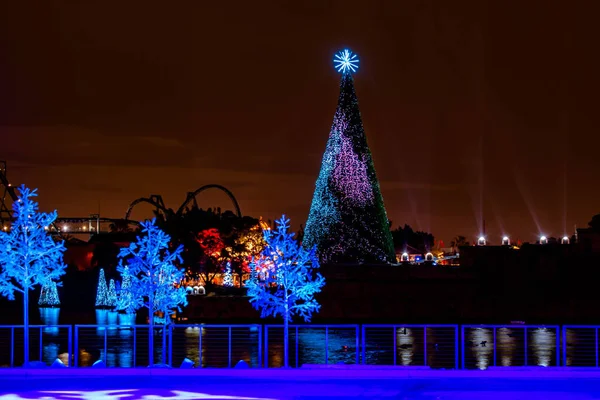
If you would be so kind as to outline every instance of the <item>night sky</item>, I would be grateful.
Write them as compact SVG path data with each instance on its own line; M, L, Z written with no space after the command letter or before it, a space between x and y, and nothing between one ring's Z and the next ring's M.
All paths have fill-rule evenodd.
M448 243L454 235L478 236L483 217L491 240L497 243L502 232L532 242L540 232L557 237L584 225L600 210L598 117L600 85L598 10L593 1L395 1L313 1L70 2L66 1L2 2L0 9L0 159L8 160L10 182L39 188L42 210L57 208L61 216L85 216L99 211L104 217L122 217L132 199L161 193L168 207L178 208L186 193L208 183L220 183L234 192L245 214L272 219L286 212L295 226L305 222L337 101L340 76L332 67L333 53L348 46L362 59L355 81L364 123L389 217L395 226L406 223L431 233ZM199 205L229 207L226 195L205 191ZM146 218L152 209L141 206L131 217Z

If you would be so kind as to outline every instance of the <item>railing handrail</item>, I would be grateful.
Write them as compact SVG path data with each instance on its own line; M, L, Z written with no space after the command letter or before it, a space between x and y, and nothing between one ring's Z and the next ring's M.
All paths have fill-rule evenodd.
M397 346L396 338L391 339L388 332L381 330L377 333L377 328L427 328L451 329L453 333L441 331L444 342L444 362L451 360L448 346L454 346L455 358L458 362L456 368L470 368L474 365L469 361L465 366L465 357L467 353L470 361L473 355L468 345L468 330L481 328L493 330L493 339L488 345L492 350L493 363L489 358L489 366L496 365L496 353L502 351L496 337L498 329L506 328L528 332L525 338L521 337L518 342L519 355L524 357L525 365L531 365L536 363L528 363L528 359L533 353L535 345L531 343L530 331L543 328L556 332L555 346L557 359L556 365L567 366L567 355L573 360L573 352L580 352L584 358L577 361L568 361L578 366L577 362L594 364L594 356L596 368L600 366L600 343L600 325L586 324L414 324L392 323L378 324L374 323L356 324L314 324L294 323L287 326L297 332L322 329L327 333L323 344L320 339L316 341L325 355L326 361L331 362L328 356L331 352L329 345L334 337L332 331L338 329L345 329L349 331L343 337L350 348L356 346L357 364L361 363L358 356L362 355L362 363L366 362L366 337L372 334L389 341L389 346ZM258 345L258 362L267 368L269 345L273 343L273 333L278 339L284 323L258 323L236 324L204 323L190 323L181 322L166 325L158 324L154 325L155 329L165 329L168 336L165 352L171 365L174 349L173 330L180 331L187 328L229 329L228 344L223 350L229 353L228 358L231 366L231 346L236 344L236 328L249 328L257 330L258 343L253 339L254 345ZM59 336L68 350L70 357L69 365L78 366L80 345L90 329L104 329L124 332L130 330L147 333L150 324L58 324L52 325L30 324L31 334L37 338L38 332L46 328L63 330ZM14 332L6 335L11 346L11 354L15 353L15 347L19 342L25 324L0 324L0 329L8 329ZM567 334L570 329L593 330L592 334L582 333L590 337L589 342L567 342ZM430 339L437 332L428 330L418 346L426 346ZM370 363L390 363L392 356L388 362L386 358L369 358ZM427 347L418 351L424 352L425 363L438 361L427 360ZM350 358L342 358L349 362L355 362ZM577 336L583 332L574 332ZM11 356L11 361L18 361ZM19 333L15 338L15 331ZM417 334L423 336L419 330ZM112 334L108 332L104 336Z
M533 324L504 324L506 325L500 324L481 324L477 325L465 324L463 325L458 325L465 328L560 328L561 325L555 325Z
M405 327L409 328L424 327L447 327L451 328L455 327L459 327L462 325L458 324L361 324L361 326L372 327Z
M192 324L184 324L178 323L180 324L171 324L172 327L191 327L189 326L196 327L201 327L199 326L206 327L229 327L233 328L238 327L243 327L262 326L266 326L262 324L206 324L202 323Z
M69 328L75 326L72 324L67 324L49 325L35 324L31 324L27 326L30 328ZM24 328L24 324L6 324L4 325L0 325L0 328Z
M337 327L342 327L351 328L358 327L361 325L359 324L306 324L289 324L288 327L300 327L320 328ZM265 324L262 326L267 327L284 327L284 324Z

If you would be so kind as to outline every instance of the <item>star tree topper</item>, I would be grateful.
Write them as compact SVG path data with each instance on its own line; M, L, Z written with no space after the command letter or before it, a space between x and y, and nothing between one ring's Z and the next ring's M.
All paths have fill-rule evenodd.
M334 56L334 65L337 71L344 74L346 73L357 72L359 60L357 55L353 53L348 49L344 49Z

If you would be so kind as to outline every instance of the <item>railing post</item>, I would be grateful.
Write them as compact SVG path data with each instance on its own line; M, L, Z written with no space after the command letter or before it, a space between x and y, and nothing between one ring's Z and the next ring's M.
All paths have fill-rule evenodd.
M39 354L38 358L41 362L42 361L43 349L43 335L42 326L40 326L39 329Z
M10 356L10 366L13 367L14 367L14 359L15 339L15 329L13 325L10 329L11 329L11 337Z
M137 333L136 326L134 320L133 329L133 366L135 369L136 365L136 358L137 354L136 349L136 345L137 337L136 339Z
M325 329L325 365L328 365L328 326L326 326ZM297 337L297 341L298 343L298 339Z
M268 340L268 325L264 325L264 368L268 368L269 367L268 360L268 356L269 350L268 352L269 347Z
M458 371L460 362L459 359L459 338L458 325L456 325L454 326L455 346L455 367Z
M199 368L202 368L203 366L202 353L202 340L203 328L202 323L199 327Z
M169 324L169 330L168 332L169 336L168 340L169 346L168 344L169 358L169 364L172 368L173 366L173 324Z
M258 368L261 368L262 358L262 326L260 325L254 325L257 326L258 332Z
M362 338L361 336L362 344L362 365L366 365L366 325L362 325Z
M72 348L72 343L73 345L72 338L72 326L70 325L68 325L68 353L69 355L68 362L67 366L72 367L72 353L73 355Z
M560 327L558 326L556 326L556 365L557 367L560 366Z
M397 343L398 327L395 325L392 326L393 340L393 366L396 366L397 362Z
M525 366L528 366L528 342L527 331L527 327L524 327L524 342L525 350L524 361Z
M232 338L232 329L231 324L228 328L228 368L231 368L232 349L232 342L231 344Z
M424 325L423 330L424 328L424 366L426 366L428 365L427 352L427 325Z
M355 349L356 365L359 365L359 353L360 349L359 334L359 328L357 324L355 327Z
M79 344L79 340L78 335L79 329L78 325L75 325L74 336L74 344L75 342L73 354L74 363L74 367L79 367L78 362Z
M497 331L495 326L492 326L493 334L493 366L495 367L497 363Z
M465 369L465 350L464 331L464 325L462 325L461 328L461 363L462 369Z
M566 334L567 326L563 326L562 335L562 340L563 360L563 366L567 366L567 347Z
M596 346L594 346L594 350L596 353L596 367L598 367L598 328L596 328Z

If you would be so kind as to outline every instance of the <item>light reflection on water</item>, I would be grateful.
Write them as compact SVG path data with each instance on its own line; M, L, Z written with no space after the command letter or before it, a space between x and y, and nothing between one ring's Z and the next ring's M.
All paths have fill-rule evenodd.
M397 364L404 366L412 365L413 361L414 354L414 344L415 339L413 330L410 328L397 328L396 331L397 353Z
M542 328L527 328L528 355L524 350L525 342L524 329L519 327L495 328L495 344L493 328L472 328L465 332L465 355L467 367L483 369L493 366L511 366L528 365L551 366L556 364L556 333L554 329ZM175 328L172 359L174 366L179 366L184 357L193 360L198 367L200 359L203 367L227 367L230 361L232 367L239 360L244 360L252 366L259 366L258 353L258 331L241 328L232 333L231 361L228 360L228 328L207 329L196 326ZM80 330L80 335L86 334L79 343L83 350L79 354L80 366L89 366L100 357L110 366L129 367L147 365L147 330L137 328L135 338L133 328L127 328L132 322L131 318L106 310L96 310L97 324L104 325L84 332ZM366 356L368 364L392 365L394 356L393 339L390 333L396 334L396 365L423 365L425 353L429 365L439 368L441 355L437 354L440 333L431 328L427 329L427 349L424 349L424 328L407 328L397 329L374 339L367 338ZM327 360L325 360L325 328L302 328L296 340L295 330L290 330L290 365L351 363L356 363L356 340L354 329L329 329L327 343ZM68 362L64 344L58 344L60 335L56 328L44 328L43 360L50 363L58 357ZM282 366L283 350L281 332L269 330L268 364L272 367ZM60 309L40 309L40 315L44 324L57 325ZM155 362L162 362L162 333L157 332L155 339ZM451 357L443 367L454 367L454 344L451 340L444 351ZM107 339L106 354L104 354L104 340L105 334ZM298 350L298 360L296 360L296 346ZM200 336L203 344L200 349Z
M479 369L485 369L493 365L502 366L551 366L556 365L556 330L542 327L538 328L524 328L518 327L504 328L470 328L467 332L465 346L465 361L468 367L472 365ZM494 330L496 342L494 344ZM494 350L496 359L494 361Z
M476 360L476 367L479 369L486 369L490 364L491 359L493 355L493 339L492 334L489 329L481 328L477 328L472 330L467 343L470 346Z

